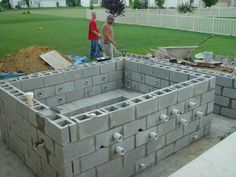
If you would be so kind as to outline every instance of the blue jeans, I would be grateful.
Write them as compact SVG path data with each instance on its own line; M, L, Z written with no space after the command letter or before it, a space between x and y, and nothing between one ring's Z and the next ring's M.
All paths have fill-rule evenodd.
M90 57L91 59L95 58L99 58L100 56L100 49L98 44L98 40L91 40L90 51Z

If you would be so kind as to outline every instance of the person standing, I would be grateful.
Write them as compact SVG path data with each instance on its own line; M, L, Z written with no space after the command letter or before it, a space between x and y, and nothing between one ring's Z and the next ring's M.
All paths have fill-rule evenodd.
M107 19L106 23L103 26L102 31L104 40L103 38L103 50L107 56L112 57L113 57L116 51L116 42L114 40L114 34L112 25L114 22L114 17L113 15L109 15L108 14Z
M88 40L90 40L91 41L90 46L90 59L99 58L100 56L100 50L98 42L100 37L101 37L100 32L99 34L99 30L96 20L96 14L97 13L93 12L91 14L91 19L89 25L88 36Z

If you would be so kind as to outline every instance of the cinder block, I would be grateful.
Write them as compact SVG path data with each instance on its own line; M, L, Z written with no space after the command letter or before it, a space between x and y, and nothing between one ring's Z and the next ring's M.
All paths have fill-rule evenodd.
M93 137L74 143L70 143L63 146L61 146L57 144L55 144L55 153L56 157L64 162L68 162L78 158L82 156L84 156L90 153L94 152L95 148L94 141L94 137Z
M212 90L207 92L203 94L202 95L202 102L201 103L202 105L210 102L214 100L215 94L215 90Z
M50 137L56 142L59 144L64 145L70 142L70 138L69 125L75 124L72 121L61 115L56 115L58 116L55 116L54 120L49 120L48 118L45 122L45 133Z
M118 158L114 160L112 160L102 165L97 167L97 176L100 177L109 177L116 171L118 171L122 169L122 158Z
M173 118L171 119L167 122L165 122L161 124L158 125L157 129L159 134L162 135L163 135L175 129L176 125L176 118Z
M138 63L138 69L137 67L138 71L138 72L149 75L152 75L152 67L153 69L152 65L150 65L147 63Z
M227 87L232 88L233 84L233 77L231 76L227 76L224 74L220 75L216 75L216 85L223 86Z
M8 79L7 82L11 85L21 90L22 90L21 85L21 81L19 79L11 78L13 79Z
M191 143L191 137L192 139L191 135L192 134L188 135L176 141L174 148L175 153L177 151L178 151Z
M193 110L193 119L194 119L198 118L196 116L196 112L198 111L203 112L204 115L202 116L205 116L207 109L207 104L206 104L204 105L203 105Z
M149 155L148 156L138 160L135 162L135 171L136 173L143 170L144 169L140 166L143 164L145 164L146 167L153 165L155 162L155 153Z
M80 174L81 175L76 175L76 177L95 177L96 176L96 172L95 168L90 170L89 170Z
M124 66L124 61L121 59L116 59L116 70L123 70Z
M210 124L211 120L211 116L206 116L202 118L200 118L199 123L199 128L203 128L205 125Z
M197 136L199 138L203 137L204 133L204 128L202 128L196 131L197 132L192 133L191 137ZM193 137L192 140L193 142Z
M154 90L153 87L145 84L139 83L138 87L140 92L144 93L148 93Z
M122 136L121 130L122 132L122 127L117 127L119 128L112 129L104 133L103 133L96 135L96 149L101 149L99 148L105 147L107 146L115 143L115 140L113 138L113 134L116 133L120 133Z
M64 82L64 74L62 73L54 73L50 75L48 75L43 77L44 82L44 86L46 87L62 83Z
M131 83L131 88L136 91L139 91L139 82L133 81Z
M65 94L61 94L63 95L53 96L55 97L46 98L47 105L50 107L54 107L58 105L65 104L66 102L66 98Z
M163 110L156 112L147 116L147 128L153 127L163 122L160 120L160 116L161 114L166 115L167 115L167 109L163 109Z
M61 84L55 86L56 90L56 95L59 95L65 93L70 92L74 90L74 82L69 82Z
M73 167L73 174L75 174L75 175L80 173L81 172L80 165L80 159L76 159L75 161L74 159L72 163Z
M45 161L43 159L41 164L43 172L48 176L55 177L56 177L56 171Z
M141 146L133 150L132 150L124 155L124 166L128 166L128 165L132 164L139 159L143 158L145 154L145 146L143 146L145 145Z
M223 96L226 96L227 97L236 99L236 89L232 89L224 87L223 92Z
M123 75L123 71L116 71L108 73L109 81L115 81L121 79L122 79Z
M100 150L90 154L81 158L81 170L83 171L93 168L106 162L109 160L109 149L107 148L104 148L100 149Z
M64 77L66 82L68 81L72 81L82 79L83 75L82 68L78 68L74 69L67 69L67 70L62 73L64 73Z
M111 81L113 82L107 82L109 83L102 84L101 88L102 90L101 89L102 93L114 90L117 88L117 82L115 81Z
M201 95L195 97L193 97L187 100L186 101L185 108L186 112L190 111L200 106L201 106ZM196 106L191 108L190 106L189 108L189 103L191 102L196 103Z
M232 100L231 107L231 108L236 109L236 100Z
M105 131L108 130L108 114L106 113L104 113L98 110L96 110L86 114L82 114L77 116L72 117L72 119L76 120L78 127L78 136L81 138L79 139L84 139L90 136L92 136ZM95 117L91 117L94 113Z
M192 83L193 83L195 88L194 91L195 89L195 95L199 95L205 93L208 89L208 87L209 81L207 80L200 81L196 79L189 82Z
M159 78L169 80L170 76L170 72L169 69L171 68L165 67L160 67L162 66L155 67L155 66L154 64L153 71L153 76L155 76Z
M143 119L133 121L129 123L124 125L124 138L126 138L130 136L132 136L136 134L140 131L146 130L146 118L141 118Z
M136 72L131 72L131 80L136 81L142 83L144 83L144 74Z
M222 106L228 107L230 102L230 99L227 97L226 97L215 95L214 100L215 103Z
M130 165L124 166L125 167L121 169L117 171L115 171L115 173L111 176L114 177L129 177L134 175L134 165L132 164L128 164Z
M42 88L44 85L43 81L43 77L36 77L38 78L33 78L25 79L21 80L21 87L22 91L30 91L35 89Z
M116 70L116 63L115 62L111 60L112 61L108 61L104 63L99 67L101 67L100 70L101 68L101 73L106 73L111 72Z
M101 74L103 75L93 76L92 78L93 82L93 86L94 85L102 84L108 82L108 74Z
M92 78L91 77L87 78L78 80L75 80L75 89L79 89L88 87L92 86Z
M198 122L200 121L197 120L195 120L187 124L184 128L184 136L189 134L197 130L198 128Z
M214 104L214 106L213 113L218 114L220 114L220 109L222 108L218 105Z
M111 113L109 113L110 121L110 128L112 128L123 124L131 121L135 120L135 106L128 102L123 102L118 104L117 103L117 108L119 109L115 109L115 107L109 107L103 108L107 111Z
M112 145L112 159L120 157L120 155L115 152L115 148L118 146L123 147L126 152L126 153L131 150L134 149L135 145L134 143L135 139L134 141L134 136L133 136L131 137L130 137L126 139L119 143Z
M44 142L45 148L49 150L50 152L54 153L55 149L54 151L54 144L53 140L39 130L37 130L38 139L41 140L41 138Z
M222 107L221 110L221 114L228 117L236 119L236 110Z
M52 154L50 154L49 157L49 163L60 175L65 177L69 177L73 176L72 162L71 164L71 162L65 163L64 163L57 158Z
M205 126L204 129L204 136L209 134L211 130L211 124L209 124Z
M189 85L185 83L179 85L184 86L183 88L178 89L178 102L179 102L192 98L194 95L194 85Z
M124 79L131 79L131 71L129 70L124 70Z
M180 139L183 135L183 127L181 127L177 128L177 129L173 131L168 133L166 136L166 140L167 144L169 144L177 140L178 139Z
M152 92L156 95L159 96L159 108L160 110L172 105L176 103L177 103L177 92L176 90L172 90L168 88L164 89L160 91L158 91Z
M136 117L139 118L154 112L158 111L159 109L158 110L159 105L159 101L157 97L151 95L151 94L147 94L142 96L135 98L137 99L132 99L131 102L135 103L136 111ZM139 102L136 101L139 100L143 100Z
M133 71L137 71L137 65L139 65L135 62L129 60L125 60L125 64L124 62L125 66L125 69Z
M172 110L175 109L179 110L181 115L184 114L185 110L185 102L180 102L182 103L179 103L175 105L169 107L168 110L168 115L171 117L175 117L177 116L172 114Z
M161 84L160 88L164 88L170 86L170 85L169 81L162 79L161 80Z
M136 142L135 140L136 144L136 147L140 146L150 141L152 141L152 140L149 135L152 131L153 132L157 133L157 129L158 128L154 127L147 130L143 131L142 131L137 134L136 135ZM154 139L153 141L155 141Z
M85 97L88 97L96 95L101 94L101 85L97 85L95 86L86 88L85 91Z
M212 89L216 87L216 77L214 76L210 76L207 78L210 78L209 83L209 89Z
M159 88L161 87L161 80L155 77L149 76L150 75L145 75L145 84L153 86Z
M132 88L132 84L131 80L129 80L125 79L124 82L124 84L125 88L130 89Z
M166 139L165 135L161 136L155 141L152 141L148 142L146 146L147 146L147 154L150 154L160 149L165 146L165 139Z
M77 89L79 90L75 90L71 92L66 93L66 98L67 102L71 102L84 98L84 89Z
M39 89L34 90L34 93L35 99L41 99L55 96L56 95L56 91L55 86L50 86L52 87L47 87Z
M88 66L84 66L82 69L83 74L83 78L85 78L91 76L95 76L100 74L100 66L92 63L93 64L91 64Z
M215 94L218 95L222 95L223 91L223 87L221 86L216 86L215 89Z
M170 70L170 81L179 82L187 81L188 79L188 74L184 73L183 73L181 69L177 69L176 71L172 70Z
M171 154L173 153L174 149L174 143L170 144L164 147L156 152L156 156L157 162L158 162L165 158Z

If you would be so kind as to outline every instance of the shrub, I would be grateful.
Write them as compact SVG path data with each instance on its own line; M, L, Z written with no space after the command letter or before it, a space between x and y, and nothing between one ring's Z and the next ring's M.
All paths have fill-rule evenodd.
M195 9L192 5L192 3L188 2L183 2L179 4L178 3L177 9L179 13L185 13L183 14L188 13L192 13Z

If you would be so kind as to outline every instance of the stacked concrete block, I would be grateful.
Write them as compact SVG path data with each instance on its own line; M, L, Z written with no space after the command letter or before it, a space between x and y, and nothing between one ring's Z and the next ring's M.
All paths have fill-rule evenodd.
M40 73L34 76L26 76L6 82L0 82L0 124L3 138L9 146L37 176L54 177L129 177L137 173L195 141L201 137L208 134L210 130L210 120L209 116L213 110L215 83L215 78L211 76L200 74L196 71L178 68L178 64L165 66L165 62L156 63L152 61L147 62L139 56L132 56L125 60L117 59L108 62L84 64L80 66L61 69L56 71ZM63 115L54 110L55 106L84 98L91 99L96 95L122 87L124 86L128 89L136 90L146 94L127 99L111 97L110 101L102 102L102 96L100 102L95 101L82 108L76 108L76 104L67 105L71 111ZM24 91L34 91L35 98L33 106L27 106ZM236 103L232 102L233 108ZM35 87L36 79L38 85ZM43 104L43 99L47 105Z

